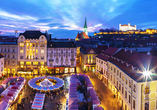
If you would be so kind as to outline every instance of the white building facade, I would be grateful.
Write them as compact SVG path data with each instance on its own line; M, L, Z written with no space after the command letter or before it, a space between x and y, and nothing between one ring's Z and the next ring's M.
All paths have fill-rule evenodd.
M130 25L130 23L129 23L126 25L127 24L121 25L121 22L119 25L119 31L132 31L137 29L136 25L134 26Z
M54 41L48 42L47 55L47 65L48 73L50 74L54 74L71 73L75 73L76 71L76 50L77 48L75 44L73 43L75 42L61 40L59 41Z
M41 74L46 73L47 50L47 41L46 34L41 32L37 30L29 30L31 31L26 31L23 33L21 33L18 39L18 73L21 74Z

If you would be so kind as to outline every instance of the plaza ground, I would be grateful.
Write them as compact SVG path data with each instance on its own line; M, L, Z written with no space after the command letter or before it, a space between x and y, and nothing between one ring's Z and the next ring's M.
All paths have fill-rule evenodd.
M120 110L120 107L116 98L114 98L114 94L109 90L107 86L105 86L92 72L88 72L84 74L89 75L90 78L95 90L97 94L99 99L100 99L101 105L104 109L105 110ZM24 88L21 92L21 94L19 94L18 99L14 102L16 103L12 104L11 109L14 110L18 110L18 109L17 108L17 104L21 104L23 98L25 98L24 108L23 110L27 110L31 110L31 106L30 102L32 99L32 101L35 99L30 97L30 94L32 94L32 89L28 86L27 82L26 84ZM56 107L56 103L59 99L63 105L62 108L62 110L65 110L66 99L65 96L57 95L55 99L52 100L54 101L50 101L50 100L49 96L46 96L45 101L47 108L46 110L54 110L58 109ZM28 83L29 80L33 78L34 77L30 75L28 76L24 76ZM77 73L83 73L82 69L79 67L77 67ZM52 76L63 78L64 74L62 75L54 75ZM20 108L19 110L21 110L23 109ZM28 96L28 101L27 99ZM37 77L36 75L35 77Z

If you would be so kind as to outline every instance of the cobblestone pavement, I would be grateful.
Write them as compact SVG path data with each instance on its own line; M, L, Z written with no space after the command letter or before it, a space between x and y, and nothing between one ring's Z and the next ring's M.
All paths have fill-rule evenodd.
M11 110L32 110L31 107L30 101L32 100L33 102L34 98L35 97L31 98L30 95L31 94L33 93L32 90L28 85L28 84L27 82L25 86L24 88L19 95L17 99L12 105L10 108L11 108ZM56 103L56 102L60 100L63 105L62 104L62 109L60 110L65 110L66 99L65 95L60 95L58 94L53 101L50 101L50 97L47 95L46 94L45 100L46 108L47 106L46 110L57 110ZM23 98L25 98L24 108L22 109L22 107L17 108L17 105L20 104L21 104ZM33 76L25 76L25 78L27 81L28 82L32 77L33 79ZM57 75L54 77L63 77L63 75ZM28 101L27 99L28 96ZM36 75L35 77L37 77Z
M109 88L102 83L104 82L102 82L96 77L94 73L90 72L86 72L88 73L84 73L89 76L92 83L97 94L99 99L100 99L101 105L104 109L105 110L120 110L120 107L118 102L117 100L119 99L114 98L114 94L110 91L112 90L107 89ZM82 73L82 69L79 67L78 66L77 71L78 73Z

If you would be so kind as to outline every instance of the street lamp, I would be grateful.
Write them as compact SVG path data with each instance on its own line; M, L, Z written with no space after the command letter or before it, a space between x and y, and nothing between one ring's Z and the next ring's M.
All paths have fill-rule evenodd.
M146 71L146 69L143 73L144 76L148 77L153 74L152 73L151 71Z

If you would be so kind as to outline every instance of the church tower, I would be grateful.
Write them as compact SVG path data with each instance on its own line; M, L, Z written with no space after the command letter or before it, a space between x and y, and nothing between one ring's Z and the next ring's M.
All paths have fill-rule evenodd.
M83 32L85 32L87 36L88 34L88 30L86 22L86 18L85 17L85 22L83 30Z

